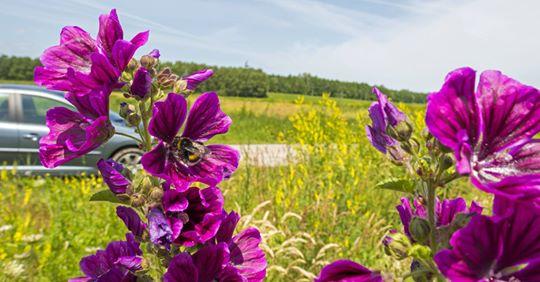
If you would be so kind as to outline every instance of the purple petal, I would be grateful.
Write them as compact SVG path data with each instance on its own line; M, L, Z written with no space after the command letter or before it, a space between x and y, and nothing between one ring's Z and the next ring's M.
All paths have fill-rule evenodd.
M83 116L66 108L57 107L49 110L46 117L47 121L47 126L51 131L40 139L40 160L45 167L52 168L84 155L97 148L111 137L114 129L107 117L101 117L89 123Z
M131 43L138 48L146 44L148 40L149 36L149 31L145 31L137 34L130 40ZM151 53L156 50L158 49L154 49ZM158 52L159 54L159 51Z
M217 281L230 282L248 282L251 281L247 279L241 275L238 269L232 266L228 265L221 271L217 279Z
M118 18L116 11L116 9L112 9L108 15L100 15L99 20L99 30L97 38L97 42L99 46L106 55L111 59L112 50L115 43L119 40L123 40L123 31Z
M228 262L229 262L229 253L227 245L224 243L220 243L216 245L207 245L198 250L193 256L193 261L196 267L199 271L199 282L211 282L215 280Z
M390 126L396 126L400 122L406 120L406 115L398 109L393 104L388 101L388 99L378 88L374 87L371 91L376 94L378 101L379 106L382 110L384 114L384 118Z
M132 94L138 96L139 98L143 98L147 96L146 95L150 93L151 89L152 78L150 74L146 68L142 67L140 67L136 72L133 79L133 82L130 89Z
M378 272L373 272L365 267L359 264L352 261L346 260L338 260L324 267L321 271L318 278L315 279L316 282L340 282L338 281L347 282L361 282L365 281L382 282L382 278Z
M170 144L180 129L186 117L187 103L183 96L173 93L169 93L167 97L164 101L157 102L154 104L153 113L148 129L151 135Z
M218 97L216 93L212 92L207 92L198 97L191 108L182 137L187 137L195 141L204 142L217 134L222 134L227 132L232 121L225 113L221 111Z
M80 264L80 268L83 273L89 277L96 278L100 276L109 270L110 266L104 251L100 250L93 255L87 256L81 259Z
M148 230L150 237L151 242L158 245L162 245L168 247L172 241L172 233L171 227L162 211L158 208L154 208L147 214L148 220Z
M190 173L190 181L199 181L209 185L215 185L222 181L225 178L229 178L233 172L237 169L240 157L238 151L226 145L211 145L207 146L209 154L205 156L201 162L193 166L189 167Z
M185 211L188 206L189 203L185 192L174 189L170 189L170 190L165 191L163 197L162 202L165 212L181 212Z
M524 85L504 75L498 71L485 71L480 76L477 94L477 98L481 114L484 127L482 133L482 154L479 156L481 160L487 155L503 150L521 139L530 139L540 131L540 91L532 87Z
M153 49L148 55L157 59L159 59L160 55L160 53L158 49Z
M144 154L141 159L141 163L144 169L151 174L158 177L165 173L165 169L167 165L168 159L167 154L167 150L163 142L161 142L150 151Z
M481 127L481 121L477 114L479 111L474 92L475 76L475 71L469 68L462 68L449 73L443 86L439 92L431 93L428 97L428 102L426 114L426 124L431 134L437 138L442 144L454 150L458 165L457 169L461 173L467 173L471 170L468 164L472 148L471 144L475 144L479 138Z
M111 93L111 89L105 88L91 90L90 93L81 94L77 94L70 92L66 93L65 97L71 104L75 106L80 113L88 118L95 119L101 116L109 116L109 97Z
M99 170L105 183L106 183L113 193L118 194L122 194L126 193L128 185L132 184L121 172L125 169L121 164L117 163L112 160L106 160L100 159L97 164Z
M505 178L498 182L486 183L482 183L473 178L472 183L481 190L516 201L531 201L540 204L540 173L534 174L519 176L510 176Z
M145 228L146 230L146 225L141 219L137 213L132 209L127 207L122 206L118 206L116 209L116 213L119 218L121 218L124 223L128 229L128 230L132 232L135 236L140 237L143 235Z
M446 199L442 201L441 206L441 210L437 214L437 226L445 226L450 224L458 213L463 213L467 209L465 200L462 198L457 198L450 200Z
M406 198L401 198L401 204L397 206L396 207L396 208L398 212L404 229L404 233L408 236L410 237L409 226L411 220L413 215L409 200Z
M254 228L248 228L239 234L233 237L232 241L229 245L231 263L239 270L239 273L249 281L263 281L266 276L266 270L267 264L264 251L259 246L262 240L259 231Z
M224 210L224 217L221 224L219 229L216 235L216 241L219 242L229 242L232 238L235 229L240 218L240 217L237 212L231 211L228 215Z
M171 261L166 272L163 277L164 282L189 282L200 281L198 274L198 270L193 262L192 258L190 254L185 252L175 256Z
M185 77L182 78L187 81L187 89L190 90L195 90L198 85L203 82L209 78L213 75L213 71L210 69L204 69L195 72Z
M118 40L114 45L112 50L112 54L111 61L116 68L121 72L125 69L129 62L132 58L136 51L140 47L128 41L124 40Z

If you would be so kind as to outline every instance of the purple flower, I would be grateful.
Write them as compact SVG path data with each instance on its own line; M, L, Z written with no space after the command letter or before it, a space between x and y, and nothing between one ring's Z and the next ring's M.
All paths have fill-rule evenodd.
M80 262L80 267L85 276L72 279L69 281L135 281L137 280L134 272L142 269L141 263L142 261L142 252L139 247L139 243L136 242L133 234L129 233L126 236L126 241L115 241L108 244L105 250L98 250L95 254L83 258Z
M46 167L51 168L58 166L78 157L82 156L95 149L108 140L114 133L114 128L108 118L108 95L111 93L105 89L98 91L93 91L89 94L85 95L78 95L69 93L66 97L78 110L78 112L73 111L63 107L56 107L49 110L46 115L46 124L49 129L49 133L40 139L40 147L39 151L41 163ZM90 95L95 97L90 99Z
M170 225L162 210L158 208L152 208L147 215L148 221L148 230L150 237L151 242L158 245L162 245L168 248L172 242L172 237L173 233Z
M456 198L454 199L444 199L441 203L437 198L435 206L436 223L438 227L447 226L452 223L457 214L461 213L470 214L482 214L482 207L478 205L475 201L472 201L470 207L467 208L465 200L462 198ZM401 198L401 204L396 207L403 225L404 227L404 232L408 237L412 239L409 230L409 226L413 217L418 217L427 219L428 215L427 208L417 199L413 200L414 209L412 208L408 199L404 197L405 198Z
M221 225L215 237L215 244L226 243L230 254L230 258L227 273L231 272L244 278L242 281L253 281L251 282L263 281L266 276L266 270L267 264L264 252L259 246L262 240L259 231L255 228L248 228L233 237L233 233L239 220L239 215L233 211L228 214L224 213Z
M118 79L137 49L148 41L148 32L139 33L130 41L123 40L123 31L120 25L116 12L113 8L109 15L100 15L99 20L99 30L97 39L93 39L89 33L78 27L72 26L64 27L60 35L60 44L46 49L40 58L42 66L35 68L35 82L50 89L68 91L76 93L86 93L104 87L113 88L119 86Z
M435 255L434 259L443 275L453 281L540 281L540 209L530 203L512 202L497 195L494 202L494 215L490 217L481 215L474 216L468 225L454 233L450 241L451 249L442 250Z
M186 252L176 255L171 261L168 267L167 271L163 277L164 282L195 282L230 281L246 281L233 269L225 266L229 263L229 252L226 243L222 243L214 245L207 245L198 250L195 254L192 255Z
M200 189L196 187L191 187L186 190L182 191L175 189L170 189L164 192L162 203L169 224L172 230L172 239L175 243L190 247L200 243L204 243L213 238L216 234L220 226L222 218L223 202L223 197L219 189L215 187Z
M181 78L187 82L187 87L185 87L189 90L195 90L199 84L210 78L213 74L213 70L209 69L204 69L195 72L189 75Z
M138 214L132 209L124 206L118 206L116 209L116 213L118 217L122 220L130 232L135 236L139 238L142 236L146 228L146 224L142 221Z
M511 185L515 182L527 182L519 179L523 177L530 179L530 174L540 178L540 140L532 138L540 131L540 94L537 89L522 84L496 71L486 71L481 74L476 92L474 90L476 72L469 68L462 68L449 73L441 90L428 96L426 123L430 132L444 145L453 150L457 161L457 171L462 174L470 174L472 182L482 190L514 199L527 200L540 197L540 187L538 183L521 186ZM506 181L504 186L498 182L510 176L513 181Z
M140 98L144 98L150 93L152 85L152 78L150 74L146 68L142 67L141 67L135 72L132 84L130 90L131 94L135 95Z
M143 155L141 162L145 170L153 175L167 180L173 184L179 189L192 182L199 181L212 186L218 184L223 178L227 178L238 168L239 155L237 151L226 145L204 145L203 143L215 135L227 132L232 120L221 111L218 98L215 93L206 93L197 98L191 109L182 136L176 136L186 119L187 105L184 96L170 93L165 100L154 104L153 115L149 125L149 133L158 138L160 142L153 150Z
M338 260L324 267L321 271L319 275L315 280L315 282L382 282L383 280L379 272L375 272L370 270L363 266L355 262L348 260Z
M157 49L153 49L148 55L157 59L161 58L160 57L160 51Z
M378 102L373 102L369 108L369 114L372 121L372 126L366 126L366 133L368 138L374 147L385 155L388 147L393 146L397 144L397 140L389 136L387 132L387 126L395 127L399 123L406 120L405 114L398 110L393 104L389 102L387 97L374 86L373 91L377 96Z
M124 166L110 159L106 160L100 159L97 164L97 166L102 176L103 180L114 194L126 194L128 187L131 183L129 179L123 174Z

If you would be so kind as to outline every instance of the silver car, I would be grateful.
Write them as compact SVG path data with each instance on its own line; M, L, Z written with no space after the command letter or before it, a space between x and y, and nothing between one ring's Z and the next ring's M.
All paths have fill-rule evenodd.
M140 162L140 157L142 153L134 139L116 134L105 144L81 158L76 159L54 169L48 169L42 166L39 160L39 138L48 133L49 129L45 125L45 116L48 109L53 107L60 106L75 109L64 97L64 92L50 91L36 86L22 85L0 85L0 169L12 169L24 174L40 174L49 173L53 175L78 174L82 172L91 173L96 173L96 162L101 158L109 158L126 165L135 165ZM117 132L121 132L130 135L136 135L134 130L126 126L123 120L118 114L111 112L110 118Z

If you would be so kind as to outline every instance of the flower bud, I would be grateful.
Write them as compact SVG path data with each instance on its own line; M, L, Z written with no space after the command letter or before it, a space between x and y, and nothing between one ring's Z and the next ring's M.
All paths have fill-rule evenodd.
M129 116L128 115L135 112L135 107L132 105L125 102L121 102L123 103L120 103L119 115L123 118L125 119Z
M148 55L143 55L140 60L141 66L142 66L147 69L151 69L152 68L157 64L157 60L155 57Z
M389 234L385 236L383 240L384 250L387 255L400 260L407 258L408 250L411 246L411 244L407 236L401 233L399 233L395 230L391 230Z
M411 138L413 130L413 128L409 121L404 120L404 121L399 122L395 127L396 136L397 138L396 139L400 141L407 141Z
M406 158L406 154L401 148L393 146L391 146L387 148L388 153L392 162L397 165L402 165Z
M173 92L178 93L183 92L188 89L187 88L188 85L186 80L181 79L177 81L176 82L174 86L173 91Z
M126 68L126 71L131 72L132 72L139 68L139 64L137 60L133 58L132 58L128 64Z
M426 267L417 260L413 260L410 267L413 280L416 282L425 282L432 281L432 277L433 275L430 270L430 269Z
M141 120L141 118L137 113L133 112L132 112L125 118L127 125L130 126L134 127L140 124Z
M431 232L431 227L428 221L425 219L418 217L413 217L409 225L409 231L411 235L412 238L417 242L421 243L425 243L428 239Z
M131 199L129 195L127 194L117 194L116 196L120 201L125 203L130 202L130 198Z
M443 171L453 166L454 165L454 161L453 160L450 156L446 155L443 155L440 159L440 164L439 164L442 171Z
M137 69L137 70L134 76L130 89L130 93L134 95L136 98L140 98L141 99L146 97L150 92L152 84L152 77L146 68L140 67L142 68Z
M140 194L136 193L131 196L131 206L136 207L140 207L144 205L146 201L145 200L144 196Z
M154 186L151 190L150 194L150 198L155 201L161 201L164 193L162 188L157 186Z

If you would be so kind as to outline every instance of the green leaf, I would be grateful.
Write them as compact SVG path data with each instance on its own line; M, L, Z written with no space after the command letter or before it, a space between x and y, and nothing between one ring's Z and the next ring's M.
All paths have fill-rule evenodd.
M379 189L383 189L396 191L408 193L413 194L414 192L415 182L411 180L407 179L390 179L379 182L375 187L375 188Z
M121 203L121 202L116 196L113 192L108 189L106 189L97 192L91 196L90 201L102 201L114 203Z

